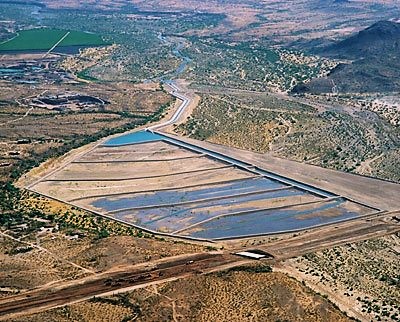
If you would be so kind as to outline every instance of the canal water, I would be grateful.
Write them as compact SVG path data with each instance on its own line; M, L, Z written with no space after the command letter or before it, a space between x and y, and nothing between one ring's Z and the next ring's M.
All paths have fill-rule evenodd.
M103 146L114 146L134 144L149 142L164 140L164 137L158 134L147 131L137 131L139 132L135 132L126 134L110 139L103 144Z

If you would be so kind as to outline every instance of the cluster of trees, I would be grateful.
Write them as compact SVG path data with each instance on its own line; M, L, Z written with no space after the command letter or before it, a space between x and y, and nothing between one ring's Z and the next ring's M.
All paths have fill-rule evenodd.
M3 226L9 223L13 220L22 220L22 213L18 212L19 202L21 197L21 193L19 189L15 187L11 182L0 183L0 225Z

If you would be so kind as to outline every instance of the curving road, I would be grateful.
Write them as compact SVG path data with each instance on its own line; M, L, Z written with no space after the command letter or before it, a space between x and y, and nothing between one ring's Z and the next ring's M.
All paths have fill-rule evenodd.
M172 95L182 101L181 105L180 105L170 119L166 121L146 128L146 130L150 131L152 132L173 124L177 122L183 114L188 106L192 103L192 98L185 96L185 95L181 88L179 88L177 84L176 84L173 81L167 82L168 86L172 88L172 91L168 92Z

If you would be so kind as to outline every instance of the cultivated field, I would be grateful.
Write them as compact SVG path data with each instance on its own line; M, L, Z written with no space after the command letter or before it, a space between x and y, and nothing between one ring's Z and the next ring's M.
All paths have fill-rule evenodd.
M88 33L55 29L50 29L40 28L42 29L20 30L17 35L8 41L4 42L0 44L0 51L27 51L48 50L58 43L57 47L74 46L100 46L106 44L99 35Z
M254 0L240 0L233 3L216 0L200 3L194 0L186 1L175 0L146 2L139 0L128 1L123 0L115 1L102 0L90 3L90 9L94 6L100 10L109 9L124 11L128 3L133 4L139 9L147 11L182 12L197 11L224 15L224 19L220 24L199 30L194 34L201 35L222 35L237 40L268 38L271 42L289 44L301 47L305 44L310 47L337 39L376 22L378 16L380 20L397 18L399 10L399 4L396 0L344 1L329 1L323 2L316 0L285 1L277 0L260 1ZM51 8L63 8L84 9L89 5L76 0L65 1L61 3L48 0L41 1Z

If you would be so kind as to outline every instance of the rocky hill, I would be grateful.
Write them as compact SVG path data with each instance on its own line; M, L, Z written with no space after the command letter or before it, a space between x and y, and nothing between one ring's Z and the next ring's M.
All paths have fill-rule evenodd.
M293 92L298 93L310 92L313 93L326 93L335 90L342 92L387 92L400 91L400 24L390 21L380 21L350 37L326 48L321 51L320 55L328 57L344 59L353 61L350 63L343 63L338 66L325 78L320 78L314 79L307 84L300 84L293 89Z
M400 45L400 24L390 21L380 21L348 38L338 43L328 47L322 50L321 54L328 56L338 57L348 59L355 59L368 58L372 56L376 56L399 53Z

